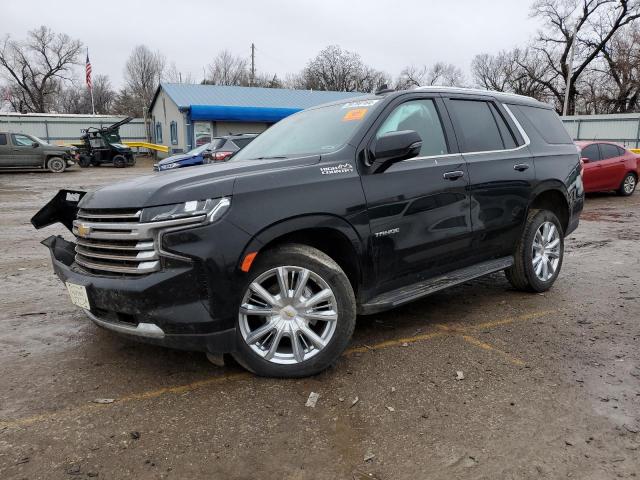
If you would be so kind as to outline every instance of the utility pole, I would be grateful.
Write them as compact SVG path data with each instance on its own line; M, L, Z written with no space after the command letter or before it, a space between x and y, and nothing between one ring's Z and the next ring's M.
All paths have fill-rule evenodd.
M250 82L250 86L254 85L255 75L255 46L253 42L251 45L251 69Z
M564 102L563 109L563 116L566 116L568 111L569 98L571 87L571 79L573 71L573 63L574 59L575 47L578 25L578 22L577 20L573 30L572 41L569 54L569 60L566 79L566 86Z

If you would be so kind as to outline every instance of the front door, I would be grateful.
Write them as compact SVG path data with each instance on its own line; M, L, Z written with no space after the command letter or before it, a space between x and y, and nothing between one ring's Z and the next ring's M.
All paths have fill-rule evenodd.
M469 257L473 259L473 263L511 255L522 231L535 178L534 164L525 140L520 133L506 108L491 99L479 97L475 98L450 96L446 101L447 108L452 117L458 140L469 170L471 197L471 217L473 232L473 247L469 252Z
M604 182L601 174L602 170L600 151L597 143L586 145L581 151L581 158L585 161L584 166L583 182L585 191L590 192L596 191L601 188L603 188Z
M381 174L364 173L361 177L367 204L371 233L371 250L373 254L377 292L386 291L427 279L445 271L466 265L465 252L469 246L471 229L468 187L469 181L466 163L459 153L450 122L440 98L422 93L399 98L388 106L376 122L365 140L365 145L370 149L377 136L393 131L414 130L419 134L423 142L420 156L394 164Z
M39 148L33 146L38 144L35 140L28 136L23 134L11 134L11 138L13 146L12 151L15 166L24 167L42 166L42 161Z

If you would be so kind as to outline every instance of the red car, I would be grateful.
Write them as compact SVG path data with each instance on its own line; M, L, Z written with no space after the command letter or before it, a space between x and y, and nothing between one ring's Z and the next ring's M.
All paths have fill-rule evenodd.
M578 141L576 143L580 151L584 169L583 176L584 187L586 192L616 191L623 196L628 196L634 193L638 179L640 156L617 144L604 141Z

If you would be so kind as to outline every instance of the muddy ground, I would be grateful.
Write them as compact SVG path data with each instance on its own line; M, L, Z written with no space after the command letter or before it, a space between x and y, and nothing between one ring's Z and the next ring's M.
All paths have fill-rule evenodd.
M259 379L232 365L222 369L209 364L204 356L131 343L98 328L70 303L63 287L51 271L47 250L38 241L51 233L70 234L57 226L36 233L27 221L60 187L89 188L148 171L151 163L143 162L136 168L119 170L106 167L60 173L0 173L0 444L0 479L138 478L277 479L553 479L569 477L580 479L630 478L640 476L640 191L629 199L607 194L589 196L581 225L567 242L564 268L554 288L542 296L513 291L501 273L445 291L392 312L359 318L352 346L334 368L316 377L297 381ZM304 407L310 392L321 394L315 408ZM98 399L114 400L105 404L93 403Z

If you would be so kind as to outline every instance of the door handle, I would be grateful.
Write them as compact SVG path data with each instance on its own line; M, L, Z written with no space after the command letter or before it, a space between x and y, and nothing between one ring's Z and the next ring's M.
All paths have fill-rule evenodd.
M464 176L464 172L459 170L457 171L446 172L443 174L443 178L449 180L456 180Z
M513 166L514 170L521 172L526 171L530 166L529 164L523 163L521 164L517 164Z

